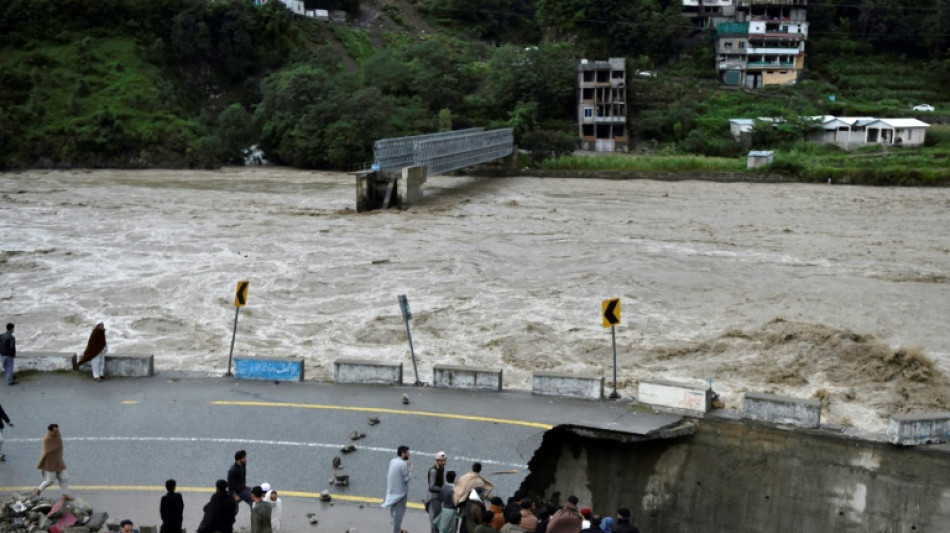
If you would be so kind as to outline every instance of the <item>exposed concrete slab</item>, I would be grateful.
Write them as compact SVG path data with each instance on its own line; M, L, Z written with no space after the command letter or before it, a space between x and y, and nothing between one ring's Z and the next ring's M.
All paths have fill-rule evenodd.
M15 371L36 371L43 372L66 371L73 371L76 367L77 357L75 353L61 352L31 351L22 351L17 353L15 360Z
M543 396L549 396L572 397L593 400L602 400L604 396L604 377L575 375L555 372L535 372L532 376L532 394Z
M304 380L304 367L302 359L263 357L240 357L234 359L234 376L239 379L271 381L278 381L299 382Z
M705 415L711 408L713 394L706 383L699 381L693 382L657 380L641 381L638 386L638 392L637 399L638 403L647 404L659 410L690 415Z
M433 369L433 386L439 388L450 388L486 391L502 391L502 369L497 369L452 365L436 365Z
M950 441L950 412L933 412L929 413L916 413L891 416L887 433L889 443L906 446L942 443Z
M820 425L821 401L812 399L803 399L785 396L751 392L746 392L743 399L742 417L747 419L778 424L792 425L807 428L818 428Z
M386 384L401 385L403 377L403 368L401 363L390 363L357 359L337 359L334 363L334 382L339 383L364 384Z

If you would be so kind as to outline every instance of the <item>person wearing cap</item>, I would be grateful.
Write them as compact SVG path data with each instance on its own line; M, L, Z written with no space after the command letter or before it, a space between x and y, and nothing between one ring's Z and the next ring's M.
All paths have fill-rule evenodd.
M272 510L271 523L272 531L276 533L276 532L280 531L280 523L282 512L282 501L278 496L277 491L272 489L272 486L266 482L261 484L261 487L264 492L263 500L270 503Z
M612 529L612 533L639 533L639 530L631 522L631 511L627 508L620 508L617 512L617 519Z
M546 533L579 533L581 529L582 517L577 507L578 499L575 495L571 495L567 499L562 508L555 512L551 518L546 529Z
M435 456L435 464L428 471L428 497L425 501L425 507L428 513L429 519L431 526L431 533L438 533L438 528L435 521L442 509L440 497L441 489L445 483L445 467L447 460L446 455L444 451L439 451Z
M582 530L586 529L590 527L590 521L592 510L590 507L584 507L580 509L580 513L582 517Z
M535 507L534 500L529 497L522 498L521 507L519 511L521 518L519 525L526 533L534 533L537 527L538 519L535 513Z

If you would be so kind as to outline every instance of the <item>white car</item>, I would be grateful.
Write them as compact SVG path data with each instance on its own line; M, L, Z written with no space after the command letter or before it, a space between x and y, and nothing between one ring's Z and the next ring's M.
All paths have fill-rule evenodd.
M913 110L918 111L926 111L931 112L935 111L935 108L931 105L925 104L921 104L913 107Z

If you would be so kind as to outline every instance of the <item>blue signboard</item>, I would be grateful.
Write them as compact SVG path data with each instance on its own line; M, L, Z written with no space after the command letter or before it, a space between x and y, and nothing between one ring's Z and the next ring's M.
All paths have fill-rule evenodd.
M254 358L245 359L236 358L234 362L234 374L238 379L276 381L303 381L303 362L298 360L290 360Z

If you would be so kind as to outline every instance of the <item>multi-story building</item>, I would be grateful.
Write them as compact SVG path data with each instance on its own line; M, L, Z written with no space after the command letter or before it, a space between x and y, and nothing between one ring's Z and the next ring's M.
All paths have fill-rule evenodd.
M807 11L807 0L683 0L684 15L697 17L699 27L714 27L716 31L717 65L721 81L725 84L754 88L766 85L796 83L804 67L805 47L808 32Z
M683 0L683 14L686 18L690 19L693 25L699 28L714 27L721 23L735 20L735 8L736 0Z
M589 61L583 58L578 66L578 115L579 133L582 143L582 149L593 151L628 151L625 58L611 58L606 61Z

